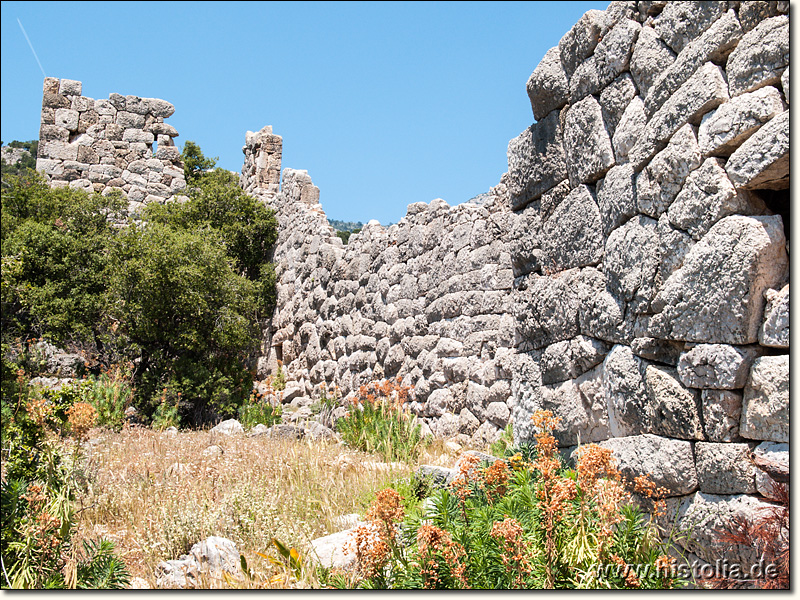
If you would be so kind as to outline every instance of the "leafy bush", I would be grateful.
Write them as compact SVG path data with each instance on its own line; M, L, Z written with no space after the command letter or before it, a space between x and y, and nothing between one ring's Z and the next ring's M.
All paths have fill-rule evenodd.
M448 489L441 489L408 516L399 493L390 489L378 494L367 516L368 523L356 529L354 549L358 567L354 576L332 573L327 581L337 587L471 589L548 588L670 588L682 583L669 578L669 567L674 559L668 557L654 525L646 521L640 509L632 506L609 451L593 444L580 448L576 471L563 468L551 431L556 422L551 413L542 410L533 417L538 430L534 461L528 464L519 454L482 468L476 456L464 455L457 476ZM654 485L637 479L637 489L653 492Z
M250 400L240 407L239 412L239 420L245 429L250 429L258 424L262 424L269 427L281 421L282 410L280 406L274 406L256 394L251 394Z
M132 404L133 396L133 389L130 383L130 368L121 364L117 364L104 371L97 377L93 377L87 399L97 410L98 425L105 426L115 430L120 430L125 422L125 410Z
M347 416L339 420L336 425L344 442L356 449L372 453L378 453L387 461L403 460L413 462L418 457L423 445L420 426L405 405L411 388L400 385L399 381L387 380L381 383L376 382L360 387Z

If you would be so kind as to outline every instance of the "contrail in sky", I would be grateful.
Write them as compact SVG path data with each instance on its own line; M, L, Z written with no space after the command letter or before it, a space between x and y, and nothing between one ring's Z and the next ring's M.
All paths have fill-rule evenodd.
M38 56L35 51L19 18L17 20L19 25L28 44L41 70L44 77L46 77L46 75Z

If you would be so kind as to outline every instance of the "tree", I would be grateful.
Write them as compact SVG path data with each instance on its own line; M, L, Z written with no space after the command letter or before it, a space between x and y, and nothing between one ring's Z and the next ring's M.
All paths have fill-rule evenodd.
M206 158L197 144L192 141L187 141L184 145L181 155L182 160L184 164L184 173L187 184L191 184L196 182L207 172L214 168L218 159L217 157L213 158Z

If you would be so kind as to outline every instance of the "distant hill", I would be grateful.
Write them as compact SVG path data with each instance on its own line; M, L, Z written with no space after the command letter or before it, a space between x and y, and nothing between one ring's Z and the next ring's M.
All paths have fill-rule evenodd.
M354 222L344 221L333 219L328 218L328 221L331 226L338 231L347 231L351 232L362 229L364 225L362 222Z
M18 174L28 168L35 169L36 163L36 156L38 148L38 141L19 142L15 140L6 146L2 146L0 153L0 159L2 162L2 174Z

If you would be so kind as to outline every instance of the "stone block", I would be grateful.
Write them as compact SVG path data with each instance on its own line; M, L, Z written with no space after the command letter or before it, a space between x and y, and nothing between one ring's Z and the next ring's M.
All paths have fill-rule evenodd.
M726 165L726 171L731 181L737 188L752 189L789 189L789 111L787 110L772 119L742 144L731 156Z
M629 73L626 72L618 77L600 93L599 101L602 109L603 119L607 130L612 140L619 122L630 103L637 95L636 87Z
M653 27L661 39L665 41L674 52L680 53L690 42L698 37L725 13L728 3L724 1L688 1L684 2L667 2L665 8L653 21Z
M703 440L705 436L702 427L699 394L696 390L691 390L681 385L676 370L668 367L648 365L645 370L645 385L648 395L648 403L643 418L646 423L648 432L674 438L690 440Z
M689 387L711 389L739 389L743 388L747 380L752 362L761 354L757 346L733 346L722 344L699 344L686 352L682 353L677 368L682 383Z
M612 437L625 437L646 433L647 429L644 417L648 406L648 396L643 374L647 364L634 355L629 346L617 345L607 355L603 364L603 387L608 410L609 430Z
M608 30L609 24L605 11L591 10L586 12L572 28L561 39L558 46L561 60L566 76L570 78L579 65L592 54L597 45Z
M744 392L740 430L740 434L746 439L780 442L789 442L789 355L763 356L754 361Z
M753 450L753 454L760 458L782 466L788 470L790 466L789 444L785 443L763 442ZM775 483L769 475L760 469L755 468L755 482L758 493L768 498L773 496L774 492L773 487Z
M580 185L572 190L568 196L556 207L541 236L545 264L542 270L556 272L582 266L597 264L603 257L603 242L599 210L593 194L588 186Z
M655 282L659 266L659 238L656 220L640 215L630 219L623 225L612 232L607 239L604 254L603 270L606 277L606 288L614 297L628 306L628 310L637 313L647 312L651 301L656 291Z
M790 337L789 332L789 285L787 284L780 290L769 289L765 292L766 304L763 323L759 332L759 343L764 346L775 348L788 349Z
M43 144L44 150L39 152L40 156L52 159L67 160L76 160L77 156L78 146L75 144L71 144L61 141L50 141Z
M703 343L716 343L742 345L756 343L763 313L764 301L763 292L783 281L788 266L782 222L779 216L748 217L735 215L726 217L713 226L706 236L690 248L682 266L669 277L651 304L654 313L650 320L650 336Z
M69 138L69 130L63 126L55 125L42 124L40 128L39 141L42 143L50 141L55 141L68 142Z
M789 64L790 39L789 34L789 17L782 15L764 20L753 29L744 35L736 48L729 56L726 67L730 93L732 97L769 85L779 85L782 73Z
M517 294L513 310L517 323L517 329L522 338L534 348L541 348L556 342L573 338L578 334L578 296L574 284L579 275L578 270L571 270L557 277L545 276L531 276L527 289Z
M755 91L736 96L713 111L704 116L698 131L698 142L703 155L728 156L763 125L785 110L780 93L775 87L767 86Z
M636 210L635 174L631 165L618 165L613 167L607 172L605 177L597 182L597 200L603 233L606 237L614 230L634 215Z
M134 129L141 129L145 124L145 118L143 115L123 110L119 110L116 115L115 123L125 129L133 128Z
M567 178L566 161L562 143L563 135L558 112L553 110L547 117L530 127L518 137L510 141L508 148L508 189L511 199L512 210L519 210L531 201L536 199L562 181Z
M716 494L735 494L744 493L751 494L756 492L755 480L756 468L750 459L751 445L744 443L717 443L697 442L695 449L696 467L700 492Z
M55 123L57 126L65 128L70 131L77 131L79 115L77 111L65 108L57 108L55 111Z
M80 81L65 79L61 79L60 82L58 93L63 96L80 96L82 92L82 84Z
M598 445L611 449L623 478L631 482L637 477L645 475L658 486L668 490L668 497L688 494L697 490L698 482L691 442L675 440L651 434L638 435L613 438L602 442Z
M561 63L559 49L555 46L547 52L531 75L526 86L534 117L538 121L544 118L552 111L562 107L567 103L569 90L567 78Z
M175 111L174 105L164 100L152 98L145 98L145 102L148 112L155 117L160 118L166 118L171 116Z
M609 346L603 341L580 335L570 340L565 340L548 346L544 351L541 358L541 380L544 385L575 379L601 362L609 350Z
M710 442L733 442L740 441L739 428L742 406L742 393L737 391L708 389L701 392L701 403L706 436Z
M641 96L646 97L650 88L658 76L666 71L675 60L676 55L660 38L652 27L644 26L638 36L630 61L630 72Z
M615 163L611 142L603 120L602 110L597 100L591 95L567 108L564 126L564 146L570 183L574 187L581 183L592 183L603 176Z
M647 119L644 110L644 104L640 97L636 96L631 101L625 109L614 131L612 139L612 144L617 164L623 164L628 162L630 152L644 133Z

